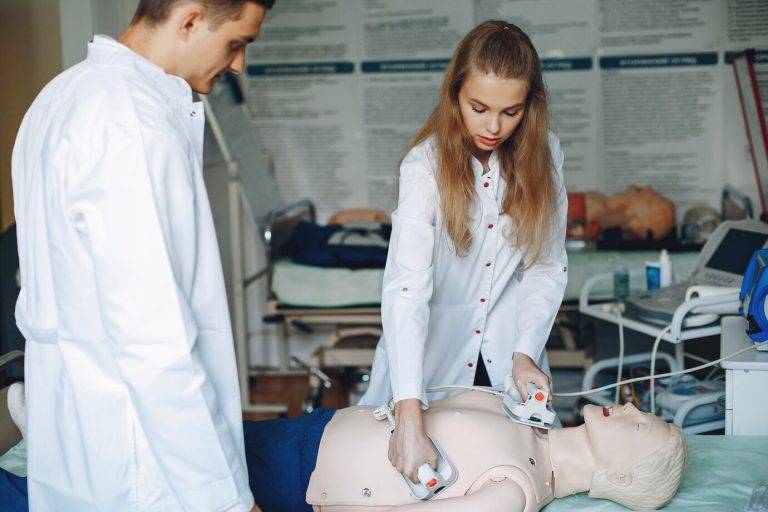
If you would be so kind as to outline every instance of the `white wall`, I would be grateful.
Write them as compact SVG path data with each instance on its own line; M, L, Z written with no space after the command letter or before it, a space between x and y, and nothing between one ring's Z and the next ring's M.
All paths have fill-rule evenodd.
M86 54L87 42L91 40L94 34L104 34L116 38L129 23L138 4L138 0L59 0L59 10L61 26L62 52L62 61L65 69L85 58Z

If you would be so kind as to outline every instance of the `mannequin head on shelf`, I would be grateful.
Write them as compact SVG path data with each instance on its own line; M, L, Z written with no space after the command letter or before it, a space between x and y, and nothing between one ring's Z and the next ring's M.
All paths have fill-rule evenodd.
M667 236L674 226L675 220L675 207L671 201L648 186L630 186L627 190L619 194L607 195L597 192L585 192L587 221L595 221L602 230L613 227L620 227L626 238L633 239L644 239L650 234L653 239L660 240Z
M587 406L583 410L586 431L596 470L592 473L589 497L609 499L632 509L658 508L667 504L674 496L680 484L687 462L687 449L684 435L678 427L667 423L655 415L641 412L631 404L609 407Z

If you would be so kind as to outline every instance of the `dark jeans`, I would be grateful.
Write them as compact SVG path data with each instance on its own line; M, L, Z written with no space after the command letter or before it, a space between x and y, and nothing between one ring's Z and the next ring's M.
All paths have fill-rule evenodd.
M479 353L478 360L476 366L476 372L473 384L475 386L486 386L490 387L492 385L483 359L482 353Z

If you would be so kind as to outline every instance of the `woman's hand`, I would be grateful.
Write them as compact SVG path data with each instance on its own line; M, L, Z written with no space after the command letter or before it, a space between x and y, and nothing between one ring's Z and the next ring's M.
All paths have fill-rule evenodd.
M424 431L421 406L421 401L417 399L407 399L399 402L395 405L395 419L396 427L390 438L388 458L397 471L404 474L414 483L418 483L418 468L427 462L436 470L438 455Z
M536 363L527 355L520 352L515 352L513 356L513 367L512 374L514 382L523 401L528 397L527 384L531 383L543 389L547 392L549 401L552 401L552 396L550 378L540 370Z

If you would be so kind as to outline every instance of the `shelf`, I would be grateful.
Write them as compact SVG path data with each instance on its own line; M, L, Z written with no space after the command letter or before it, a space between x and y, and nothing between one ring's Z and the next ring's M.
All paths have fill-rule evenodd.
M580 308L580 313L596 318L618 325L621 320L625 328L640 332L656 338L661 333L663 327L624 316L620 318L618 315L605 311L605 304L599 305L589 305ZM675 344L687 340L717 335L721 334L721 329L719 321L708 326L690 329L681 330L677 337L671 332L665 333L662 339L668 342Z

